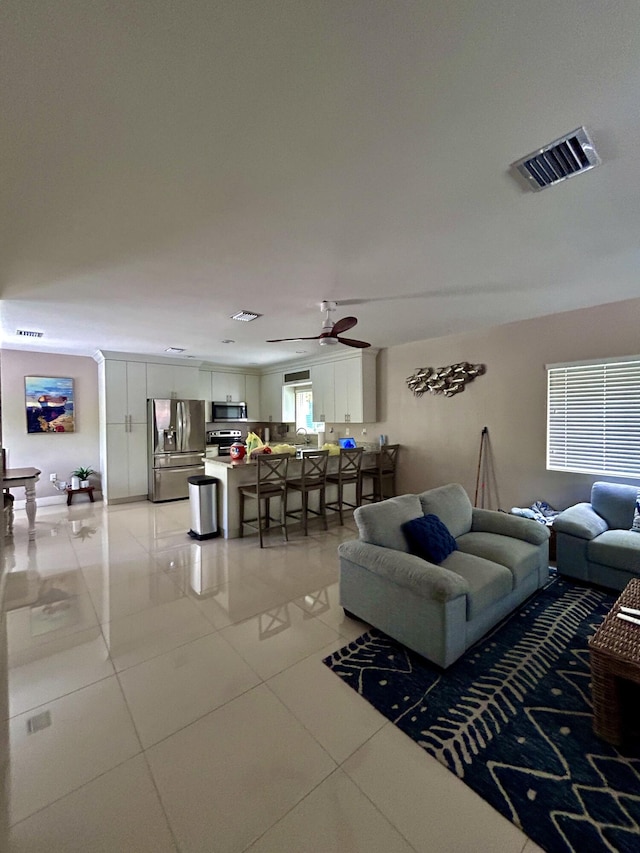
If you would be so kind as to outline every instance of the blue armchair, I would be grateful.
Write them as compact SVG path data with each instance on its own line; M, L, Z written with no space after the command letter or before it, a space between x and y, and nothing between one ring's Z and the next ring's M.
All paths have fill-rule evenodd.
M561 512L554 521L553 527L556 532L557 569L560 574L621 591L631 579L640 577L640 533L632 529L635 505L639 490L634 486L601 482L595 482L592 487L590 503L580 503Z

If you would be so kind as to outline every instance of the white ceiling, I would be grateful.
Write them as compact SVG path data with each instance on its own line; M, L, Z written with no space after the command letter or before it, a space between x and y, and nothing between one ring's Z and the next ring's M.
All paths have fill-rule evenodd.
M262 365L316 350L316 343L266 344L265 339L320 333L322 299L338 300L335 318L354 313L360 321L348 334L381 347L637 296L640 249L640 5L637 0L303 0L54 0L4 0L0 6L2 199L0 274L3 347L91 355L98 349L162 355L167 346L184 347L186 355L223 364ZM541 193L525 192L508 171L510 163L581 125L588 127L604 165ZM265 315L252 323L236 323L228 317L241 308ZM44 338L33 342L15 336L16 328L44 331Z

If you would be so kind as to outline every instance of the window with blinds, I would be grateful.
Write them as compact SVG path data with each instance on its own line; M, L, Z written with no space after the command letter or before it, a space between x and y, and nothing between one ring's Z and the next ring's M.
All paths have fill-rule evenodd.
M547 469L640 478L640 356L628 360L583 364L548 366Z

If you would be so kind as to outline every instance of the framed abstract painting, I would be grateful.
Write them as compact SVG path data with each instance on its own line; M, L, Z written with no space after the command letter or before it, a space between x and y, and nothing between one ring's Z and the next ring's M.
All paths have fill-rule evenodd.
M27 427L27 434L58 433L71 433L75 431L75 417L74 382L72 378L31 376L25 376L25 392Z

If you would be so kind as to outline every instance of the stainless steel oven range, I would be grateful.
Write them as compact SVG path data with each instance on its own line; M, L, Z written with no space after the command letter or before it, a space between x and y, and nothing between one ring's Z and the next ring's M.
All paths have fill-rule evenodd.
M218 430L212 430L207 432L207 445L218 445L219 449L219 456L230 456L230 448L233 443L241 441L241 431L237 429L222 429Z

